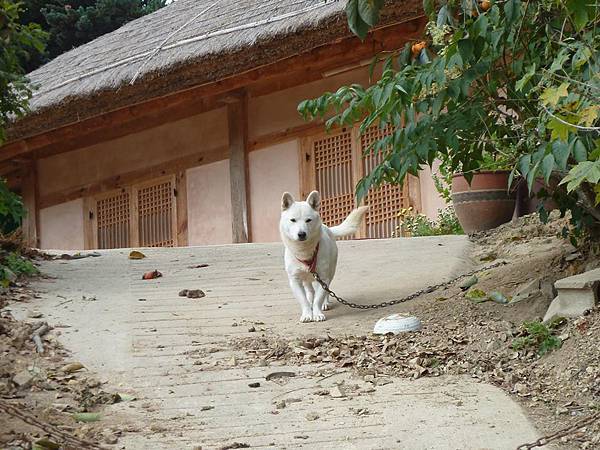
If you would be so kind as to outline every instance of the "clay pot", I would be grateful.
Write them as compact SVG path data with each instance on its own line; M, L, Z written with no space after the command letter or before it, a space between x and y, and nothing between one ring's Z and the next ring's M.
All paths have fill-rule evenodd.
M494 228L511 220L515 209L516 189L508 189L509 171L482 171L474 174L470 185L462 174L455 174L452 179L452 197L454 208L460 223L465 233L470 234L475 232Z

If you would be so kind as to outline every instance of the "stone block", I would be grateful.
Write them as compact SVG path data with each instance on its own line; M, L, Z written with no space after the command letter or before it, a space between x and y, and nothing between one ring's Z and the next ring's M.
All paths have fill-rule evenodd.
M554 284L559 294L552 302L544 318L545 323L556 317L577 317L582 315L586 311L594 308L598 299L598 289L600 285L600 269L595 269L584 273L559 280Z

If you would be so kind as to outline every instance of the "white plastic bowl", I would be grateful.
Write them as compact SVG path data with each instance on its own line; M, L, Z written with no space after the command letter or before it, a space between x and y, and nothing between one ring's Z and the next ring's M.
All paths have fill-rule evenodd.
M398 334L404 332L419 331L422 327L421 321L417 317L401 314L393 314L377 321L374 327L374 334L385 334L389 333Z

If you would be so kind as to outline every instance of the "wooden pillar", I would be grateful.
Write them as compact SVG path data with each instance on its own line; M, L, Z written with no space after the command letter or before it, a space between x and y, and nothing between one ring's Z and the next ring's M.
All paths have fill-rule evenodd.
M38 248L40 244L39 239L40 234L39 221L39 190L37 176L37 166L36 161L32 161L23 169L22 184L22 193L23 203L26 213L22 223L22 228L24 240L27 246Z
M184 169L176 173L175 185L176 197L176 221L177 225L176 236L177 246L188 246L188 225L187 202L187 183L186 170Z
M228 120L230 160L230 177L232 220L232 234L234 243L250 243L251 235L249 220L250 209L248 191L248 134L247 111L247 98L246 94L241 94L228 104Z

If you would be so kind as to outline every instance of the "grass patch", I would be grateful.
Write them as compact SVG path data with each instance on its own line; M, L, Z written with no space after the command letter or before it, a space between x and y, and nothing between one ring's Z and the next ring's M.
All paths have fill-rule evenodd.
M556 328L564 323L564 318L558 318L546 325L539 321L527 321L522 324L521 336L513 340L512 347L516 351L528 349L534 349L541 357L545 354L561 347L562 341L555 334Z

